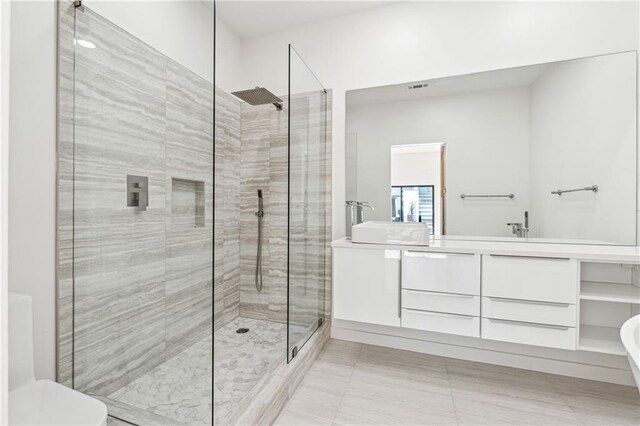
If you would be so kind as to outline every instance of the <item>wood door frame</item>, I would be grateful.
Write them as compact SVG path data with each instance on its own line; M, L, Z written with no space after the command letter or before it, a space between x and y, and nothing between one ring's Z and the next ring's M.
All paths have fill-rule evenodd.
M446 206L445 199L446 193L445 170L445 143L442 143L440 150L440 186L441 208L441 235L446 235Z

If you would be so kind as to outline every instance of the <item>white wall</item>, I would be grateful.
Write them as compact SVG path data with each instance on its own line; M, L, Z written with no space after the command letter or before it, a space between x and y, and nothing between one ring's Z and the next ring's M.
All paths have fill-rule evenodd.
M363 12L283 30L273 34L245 40L243 46L243 63L247 79L254 84L272 88L277 94L286 91L287 73L286 43L293 44L326 87L334 89L333 129L334 133L333 184L334 209L333 226L334 237L344 235L344 180L345 90L419 80L629 50L638 49L638 2L604 2L401 2Z
M229 93L233 90L254 88L254 85L246 85L243 78L242 67L242 42L240 38L234 34L224 22L220 18L216 16L216 64L215 68L216 76L216 86Z
M413 152L409 153L403 152L398 152L392 148L391 150L390 179L391 186L416 185L435 185L439 184L440 177L439 172L440 156L440 152Z
M8 170L9 124L9 86L10 24L11 3L7 2L0 2L0 305L0 424L7 424L8 420L8 300L8 257L7 253L8 243Z
M213 9L201 1L194 0L158 1L122 1L84 0L83 4L133 35L207 80L211 82L213 78Z
M565 62L549 66L531 87L531 186L532 202L531 223L531 237L562 238L582 238L591 240L635 244L635 233L631 232L636 227L636 171L635 167L636 149L636 52ZM599 192L579 192L559 196L550 194L551 190L587 187L595 184L599 186Z
M370 202L376 210L368 214L368 220L389 220L390 150L391 145L406 145L428 143L445 143L446 229L446 234L462 236L512 236L508 222L523 221L524 211L529 209L529 87L504 89L352 107L347 112L349 119L347 132L357 132L357 199ZM515 194L515 199L460 199L461 193L472 194Z
M35 373L38 378L55 378L55 288L56 174L56 37L55 2L51 1L13 2L11 10L11 35L9 164L9 290L32 295L34 310L34 329Z

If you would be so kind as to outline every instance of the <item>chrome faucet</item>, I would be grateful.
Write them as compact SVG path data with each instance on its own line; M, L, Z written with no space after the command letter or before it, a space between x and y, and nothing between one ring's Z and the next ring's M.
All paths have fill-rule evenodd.
M507 226L511 226L512 228L512 233L518 238L523 238L523 224L521 223L507 223Z
M525 221L524 226L521 222L511 223L507 223L507 226L512 226L512 233L518 238L527 238L529 230L529 217L528 210L524 212Z
M351 232L353 226L364 222L364 209L376 210L367 202L363 202L352 200L348 200L350 201L346 201L346 238L349 239L351 238Z

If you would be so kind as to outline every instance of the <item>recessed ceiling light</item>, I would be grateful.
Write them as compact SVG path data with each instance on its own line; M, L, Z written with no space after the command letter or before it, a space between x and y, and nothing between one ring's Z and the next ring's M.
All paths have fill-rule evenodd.
M80 39L78 41L77 39L77 44L83 47L87 48L92 49L96 48L96 45L92 42L86 40Z

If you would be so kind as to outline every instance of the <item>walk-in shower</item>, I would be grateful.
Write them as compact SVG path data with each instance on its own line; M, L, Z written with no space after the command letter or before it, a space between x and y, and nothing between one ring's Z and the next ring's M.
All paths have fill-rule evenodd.
M224 424L236 424L250 421L242 413L259 399L259 390L272 380L282 380L285 374L278 369L299 355L305 343L327 316L325 309L327 270L326 252L330 238L330 228L327 224L330 201L330 154L328 135L328 95L292 47L290 49L289 94L276 96L263 89L229 93L220 88L216 89L216 128L224 130L216 133L216 172L230 171L217 176L216 183L225 188L216 203L224 208L223 221L232 221L234 212L240 211L238 235L230 231L236 228L222 224L225 230L222 245L227 248L214 267L214 273L239 267L239 282L237 286L222 279L220 299L214 304L216 308L214 367L214 403L217 422ZM237 258L230 251L239 241L239 265L233 265ZM238 328L250 329L244 334L235 333ZM229 127L240 129L239 133L225 131ZM273 103L281 103L281 109L273 108Z
M137 424L231 424L247 421L272 406L263 401L287 374L288 362L306 351L302 348L326 317L330 198L329 95L293 49L289 46L289 87L276 96L262 88L238 92L214 86L214 78L199 74L140 40L87 7L61 2L59 12L59 97L58 358L58 381L106 402L110 415Z

